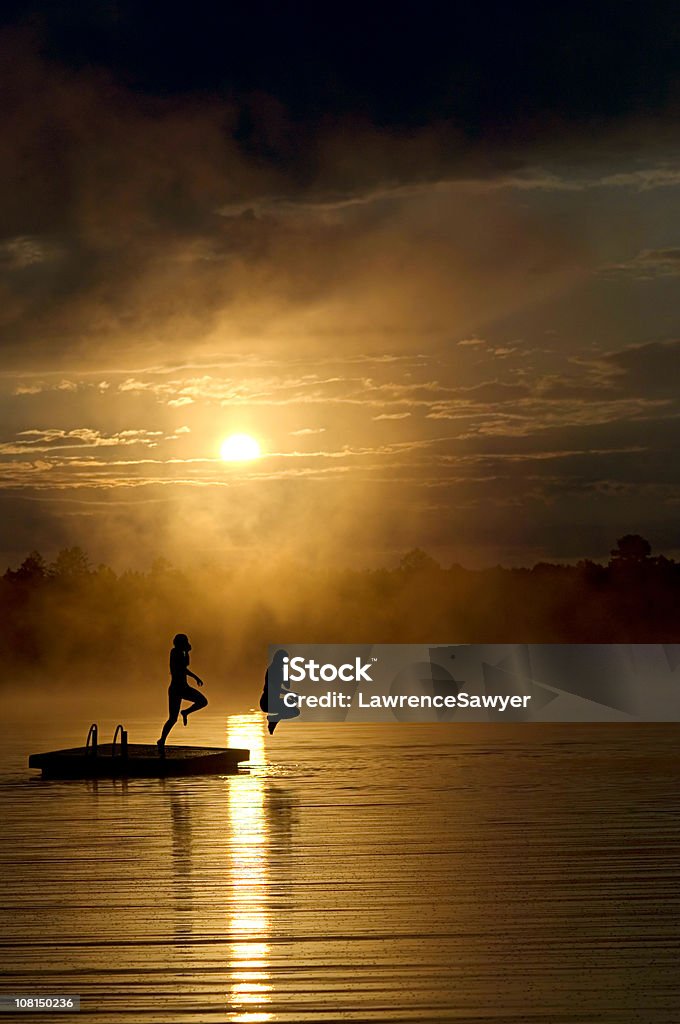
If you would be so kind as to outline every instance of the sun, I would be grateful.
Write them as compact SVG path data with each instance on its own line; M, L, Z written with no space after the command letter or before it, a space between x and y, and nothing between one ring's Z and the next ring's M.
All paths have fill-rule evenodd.
M221 458L225 461L247 461L259 458L261 454L261 449L257 440L250 435L239 433L227 437L222 443L220 449Z

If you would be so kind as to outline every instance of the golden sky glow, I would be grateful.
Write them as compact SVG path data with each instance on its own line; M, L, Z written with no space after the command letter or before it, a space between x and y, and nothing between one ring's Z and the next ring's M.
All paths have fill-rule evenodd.
M325 139L311 178L282 176L277 163L262 164L224 130L225 110L218 97L200 108L161 100L151 110L121 85L113 107L99 75L55 69L33 52L23 60L32 71L11 122L8 148L18 163L5 170L6 230L0 241L3 359L0 377L0 513L5 526L1 562L16 564L33 548L52 558L60 547L80 543L96 561L135 567L160 555L171 560L285 552L364 564L394 564L410 547L421 546L445 564L486 565L605 556L621 531L641 531L669 555L676 547L680 473L671 455L680 443L677 318L680 253L669 220L680 193L680 172L662 140L637 151L635 124L590 149L580 135L551 149L525 147L505 158L437 143L437 133L389 137L366 126ZM53 139L62 147L56 173ZM103 169L115 166L117 187Z

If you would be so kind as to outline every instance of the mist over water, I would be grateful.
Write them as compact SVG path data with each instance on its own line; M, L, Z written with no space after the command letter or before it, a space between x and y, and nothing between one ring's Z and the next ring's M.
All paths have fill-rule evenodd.
M105 565L94 568L81 548L64 549L50 566L36 551L0 578L0 612L3 618L0 651L6 670L0 690L11 703L19 686L22 698L40 710L46 700L59 717L72 706L86 708L87 715L157 715L166 701L169 647L176 632L188 633L193 646L191 668L206 681L205 695L218 713L239 713L257 706L267 662L268 644L303 643L672 643L678 636L677 596L680 588L680 563L650 554L647 540L630 534L620 556L615 551L607 566L585 560L573 565L539 563L532 568L502 568L474 571L456 565L445 568L420 548L405 554L395 568L342 569L281 558L275 561L250 560L227 566L219 562L189 570L156 559L149 568L117 574Z
M484 1021L507 1024L525 1021L675 1024L680 1008L678 977L680 809L677 726L417 726L283 725L270 741L259 713L224 717L208 710L171 734L170 741L250 747L251 769L237 776L157 780L44 782L28 776L27 753L83 743L87 724L82 710L67 720L14 716L2 754L0 811L5 822L0 860L4 881L3 992L80 993L83 1018L101 1024L125 1020L193 1024L212 1019L230 1021ZM153 739L160 719L127 718L131 742ZM116 720L100 720L100 736L107 742Z

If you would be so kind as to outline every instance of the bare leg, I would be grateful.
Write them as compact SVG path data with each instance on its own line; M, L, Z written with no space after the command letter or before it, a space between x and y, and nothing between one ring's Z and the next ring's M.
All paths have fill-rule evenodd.
M163 727L160 739L157 742L158 751L160 756L164 756L164 748L166 739L175 724L177 720L181 703L181 695L169 689L169 716Z
M187 686L182 692L182 699L194 701L189 708L180 712L185 726L187 725L187 716L207 706L208 701L200 691L194 688Z
M169 717L165 724L164 724L159 742L159 744L164 744L167 737L177 721L178 715L176 714L173 716Z

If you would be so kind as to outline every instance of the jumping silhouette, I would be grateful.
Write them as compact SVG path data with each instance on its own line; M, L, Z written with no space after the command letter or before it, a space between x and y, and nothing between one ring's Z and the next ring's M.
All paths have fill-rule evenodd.
M290 684L283 676L283 659L287 656L287 652L281 649L276 652L266 672L264 686L260 700L260 709L267 714L268 724L268 730L271 736L280 721L294 719L300 715L300 709L296 704L291 706L283 700L288 695L296 696L290 689Z
M168 691L169 711L169 716L163 728L161 736L157 743L159 754L163 757L166 739L176 722L180 713L181 703L183 699L192 701L191 707L181 711L184 726L186 726L188 715L205 707L208 703L206 698L197 690L189 686L187 682L187 677L194 679L199 687L204 686L203 681L188 668L190 659L189 655L191 645L186 634L177 634L173 641L173 647L170 652L170 669L171 679Z

